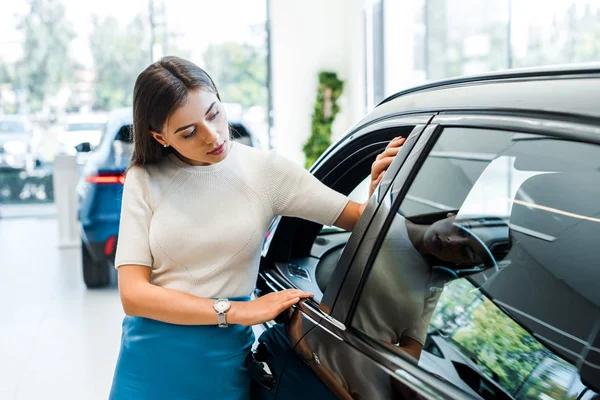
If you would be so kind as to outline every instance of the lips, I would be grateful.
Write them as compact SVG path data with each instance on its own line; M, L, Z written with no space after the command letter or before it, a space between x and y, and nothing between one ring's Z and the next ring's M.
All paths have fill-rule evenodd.
M211 155L218 155L222 154L225 148L226 141L225 143L225 140L222 144L212 151L206 154Z

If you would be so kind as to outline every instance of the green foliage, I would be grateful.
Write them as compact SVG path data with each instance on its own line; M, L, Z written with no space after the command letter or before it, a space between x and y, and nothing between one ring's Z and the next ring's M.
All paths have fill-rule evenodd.
M45 96L50 93L56 93L62 84L68 80L71 74L72 67L68 56L69 46L74 34L69 23L65 19L65 7L55 0L28 0L30 7L29 13L22 17L17 27L24 34L23 51L23 58L17 62L15 70L17 71L14 84L16 88L23 88L28 89L30 109L37 110L42 107Z
M544 357L544 346L505 314L496 306L486 298L481 305L474 311L473 325L459 329L453 336L453 340L463 348L470 352L487 371L490 377L493 372L497 375L502 386L510 392L514 394L521 383L525 381L528 376Z
M95 109L108 110L125 106L130 106L132 102L133 86L138 75L151 61L147 36L147 28L143 18L139 15L124 29L120 27L115 17L107 17L103 19L94 18L92 30L90 37L90 44L97 73Z
M204 55L205 68L215 82L224 102L238 103L245 107L249 107L257 105L267 106L267 75L266 54L264 48L235 42L226 42L219 44L211 44L207 49Z
M439 300L431 324L432 329L442 331L451 338L450 342L464 355L477 363L489 377L497 376L500 385L514 395L522 383L532 379L532 374L542 361L552 355L543 345L480 292L466 278L454 281L447 286Z
M317 92L317 98L312 117L312 130L311 135L303 148L306 158L305 166L308 169L331 144L331 140L332 124L340 110L337 101L343 90L344 82L340 80L335 72L324 71L319 73L319 84Z

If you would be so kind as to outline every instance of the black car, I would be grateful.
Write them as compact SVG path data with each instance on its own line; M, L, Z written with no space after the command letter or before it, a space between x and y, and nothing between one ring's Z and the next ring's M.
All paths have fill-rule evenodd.
M315 293L314 297L265 325L252 356L248 358L256 398L299 399L344 398L351 399L596 399L600 390L600 66L511 71L444 81L398 93L382 102L318 160L310 171L325 184L359 201L365 199L371 164L391 139L401 135L407 139L352 233L295 218L277 218L265 238L256 296L295 287Z

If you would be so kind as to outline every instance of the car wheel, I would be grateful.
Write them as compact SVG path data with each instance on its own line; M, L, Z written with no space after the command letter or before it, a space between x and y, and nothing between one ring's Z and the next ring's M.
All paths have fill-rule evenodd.
M82 241L82 262L84 282L88 288L95 288L104 287L108 285L110 278L108 265L105 263L95 261L84 243Z

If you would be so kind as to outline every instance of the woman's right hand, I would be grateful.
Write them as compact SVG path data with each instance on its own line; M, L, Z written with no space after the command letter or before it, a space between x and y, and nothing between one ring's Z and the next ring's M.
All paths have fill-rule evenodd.
M238 324L246 326L250 326L260 324L274 319L281 313L300 301L301 299L312 298L313 294L297 289L290 289L282 291L270 293L254 300L247 302L232 302L231 308L228 313L228 322L232 324Z

